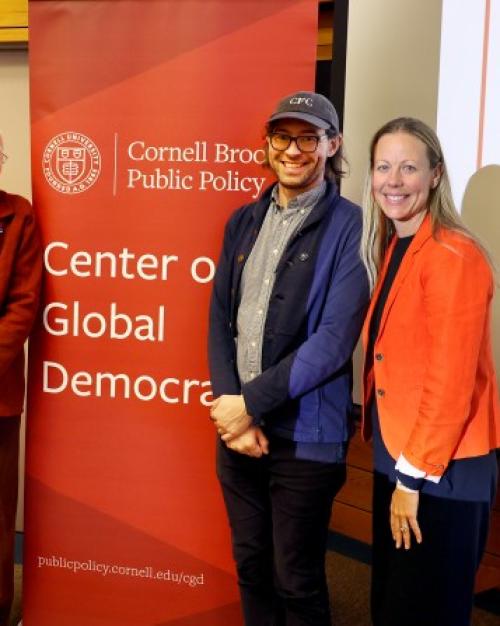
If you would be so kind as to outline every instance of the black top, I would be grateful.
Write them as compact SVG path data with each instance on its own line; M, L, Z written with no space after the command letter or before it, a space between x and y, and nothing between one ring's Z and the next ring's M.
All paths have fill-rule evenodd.
M378 335L380 323L387 298L400 265L404 256L415 235L405 237L398 238L389 262L387 272L374 308L370 325L369 342L367 353L371 359L374 345Z

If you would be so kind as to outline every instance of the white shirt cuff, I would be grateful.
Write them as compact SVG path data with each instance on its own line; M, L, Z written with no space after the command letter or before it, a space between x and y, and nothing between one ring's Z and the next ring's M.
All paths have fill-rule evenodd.
M414 478L424 478L424 479L437 484L440 482L440 476L434 476L426 474L423 470L420 470L414 466L401 454L400 454L395 467L396 470Z

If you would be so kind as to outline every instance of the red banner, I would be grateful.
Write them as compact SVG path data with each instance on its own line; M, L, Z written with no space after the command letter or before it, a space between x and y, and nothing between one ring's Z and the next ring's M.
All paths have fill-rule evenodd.
M316 0L212 0L44 1L30 1L30 39L34 200L44 243L46 276L43 316L31 344L29 379L24 626L237 625L241 620L226 517L214 472L214 434L206 406L211 397L205 354L208 298L224 223L232 209L257 197L268 181L261 165L263 124L276 101L288 92L313 88L317 24Z

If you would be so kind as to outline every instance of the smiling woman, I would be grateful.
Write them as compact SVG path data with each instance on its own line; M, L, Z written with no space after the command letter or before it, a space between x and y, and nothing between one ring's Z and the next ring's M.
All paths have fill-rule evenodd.
M367 179L362 254L374 288L362 335L365 351L363 413L363 436L373 432L374 467L372 593L372 617L374 626L427 626L430 614L436 624L470 625L475 575L484 552L497 473L495 449L500 446L500 406L491 349L491 306L494 289L493 275L487 252L464 225L454 207L445 163L439 140L432 129L414 118L398 118L385 124L372 138L370 154L370 175Z
M431 168L424 144L416 137L404 132L384 134L377 143L374 158L374 165L372 177L372 190L374 198L387 218L391 220L399 237L414 235L425 216L427 210L430 190L436 187L439 181L441 169L441 163Z

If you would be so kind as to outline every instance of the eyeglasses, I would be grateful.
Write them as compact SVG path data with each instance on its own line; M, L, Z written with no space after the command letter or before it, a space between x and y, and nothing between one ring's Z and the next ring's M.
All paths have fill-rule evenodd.
M0 150L0 165L2 165L8 160L8 156L7 154Z
M291 136L287 134L278 132L269 133L269 137L271 145L275 150L284 151L288 149L293 141L299 150L304 153L312 153L316 151L320 140L327 136L326 134L318 135L307 135Z

